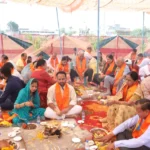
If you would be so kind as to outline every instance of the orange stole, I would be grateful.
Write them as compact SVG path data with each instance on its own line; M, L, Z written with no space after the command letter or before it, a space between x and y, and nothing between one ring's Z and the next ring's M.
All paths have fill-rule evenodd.
M25 61L22 59L21 59L25 67L27 65L26 61Z
M125 85L123 89L122 88L123 92L123 99L128 102L136 90L138 85L138 82L136 82L130 87L127 86L129 85Z
M59 64L58 58L56 56L56 59L51 58L50 61L51 66L54 68Z
M121 67L119 71L116 75L115 77L114 84L123 76L123 73L126 66L125 62ZM113 86L112 93L112 95L116 95L117 91L117 86Z
M87 59L83 58L82 63L78 57L76 57L76 68L80 76L82 75L82 72L83 74L86 68L86 60Z
M141 136L148 128L150 125L150 113L144 121L142 119L139 119L138 123L137 123L135 128L133 132L132 131L132 136L135 138L137 138ZM143 121L143 123L141 122Z
M61 89L62 87L57 83L56 82L55 92L55 96L58 108L61 110L62 110L69 106L69 88L67 84L66 83L64 87L64 91L62 94Z
M108 75L112 72L115 65L115 62L113 61L108 68L105 74L106 75ZM108 64L107 63L107 65L108 65Z
M30 70L33 71L35 70L34 65L32 62L30 65Z
M68 63L64 66L60 63L58 66L58 71L63 71L67 73L69 72L69 67Z

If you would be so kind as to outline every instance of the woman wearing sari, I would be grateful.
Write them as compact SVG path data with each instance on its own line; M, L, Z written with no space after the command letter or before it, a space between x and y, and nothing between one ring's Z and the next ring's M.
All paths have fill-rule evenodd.
M26 87L22 89L19 93L14 105L14 108L11 113L9 114L17 117L13 118L13 123L16 124L24 122L27 123L32 120L36 119L38 115L39 116L44 116L45 109L41 108L40 107L40 100L38 92L38 81L35 79L30 79L30 80L26 86Z
M107 100L103 103L109 105L109 107L107 113L107 117L103 119L100 119L100 122L107 123L107 125L110 130L114 128L129 118L135 115L136 113L136 111L133 104L134 104L135 100L138 100L138 97L134 94L138 87L138 75L136 72L132 71L126 75L126 81L125 81L120 89L115 96L107 96Z
M55 81L53 77L49 75L47 71L46 72L47 67L47 64L45 60L43 59L41 59L37 61L36 68L32 73L31 76L31 78L34 78L38 80L39 86L38 90L40 98L40 103L41 107L46 108L47 106L47 96L48 88L55 83Z

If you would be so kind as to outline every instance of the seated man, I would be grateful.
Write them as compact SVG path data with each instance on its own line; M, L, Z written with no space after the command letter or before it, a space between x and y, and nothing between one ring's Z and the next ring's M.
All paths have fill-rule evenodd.
M124 75L127 75L130 71L129 67L125 64L124 59L121 57L117 59L116 63L117 67L115 75L115 77L112 77L108 75L105 76L104 81L104 87L107 88L107 92L103 95L111 95L111 87L113 84L112 94L115 95L122 85L124 77L126 76Z
M55 71L59 63L59 60L57 56L57 53L56 52L52 54L52 55L47 62L48 67L51 67L49 68L53 70L54 71Z
M63 56L60 63L58 64L56 73L60 71L64 71L66 74L70 73L70 68L68 62L68 58L65 56Z
M114 75L115 73L116 67L117 67L115 63L113 55L110 54L109 56L108 54L106 58L107 60L106 64L105 64L101 74L97 74L97 73L94 75L93 82L97 84L100 84L101 81L103 81L105 76L107 75L112 77L116 76Z
M150 75L150 62L149 64L144 66L139 69L139 75L141 79L142 80L148 76Z
M26 53L22 53L21 56L21 57L16 63L16 67L18 72L21 72L26 65L27 63L26 64L27 54Z
M73 117L73 116L78 114L82 111L82 107L77 105L76 106L77 102L76 94L74 88L70 85L66 83L66 73L64 71L60 71L56 73L57 83L52 86L48 89L47 100L48 107L46 109L45 113L45 117L49 118L60 119L65 115L65 117Z
M8 56L6 55L2 55L2 65L3 63L2 67L5 63L9 62L13 65L16 70L16 67L13 61L9 60Z
M9 69L6 65L5 67L6 63L1 69L1 74L5 79L7 84L6 85L4 92L1 93L0 100L0 105L2 109L10 110L13 109L14 105L14 103L17 97L19 92L24 86L24 82L17 77L11 75L11 72L10 67Z
M84 77L88 77L88 82L91 82L93 74L93 69L89 68L88 67L88 63L85 57L84 56L84 51L80 50L82 51L79 51L77 57L76 55L76 60L74 64L75 65L73 70L72 68L70 73L71 79L71 81L74 82L74 79L78 77L79 77L82 82Z
M110 133L106 136L95 140L103 142L108 142L115 136L117 137L117 141L116 141L113 143L109 144L107 150L115 150L113 149L118 148L121 150L150 150L150 100L146 99L141 99L136 102L136 107L137 115L127 120L118 126ZM131 128L133 129L131 132Z

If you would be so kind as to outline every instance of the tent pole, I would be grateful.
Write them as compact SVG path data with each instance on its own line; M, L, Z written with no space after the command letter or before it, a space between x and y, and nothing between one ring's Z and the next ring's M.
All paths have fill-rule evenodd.
M142 16L143 20L142 31L142 54L144 51L144 35L145 31L144 27L145 23L145 12L143 12L143 18Z
M57 21L58 29L60 42L60 54L62 58L62 46L61 35L59 21L59 19L58 10L56 6L56 11Z
M97 10L98 8L97 17L97 73L99 73L99 69L100 55L100 0L98 0L98 6Z

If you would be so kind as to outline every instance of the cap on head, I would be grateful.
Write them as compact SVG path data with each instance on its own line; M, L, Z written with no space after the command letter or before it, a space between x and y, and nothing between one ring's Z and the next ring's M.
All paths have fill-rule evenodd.
M132 65L132 60L130 59L126 59L125 62L127 65Z

